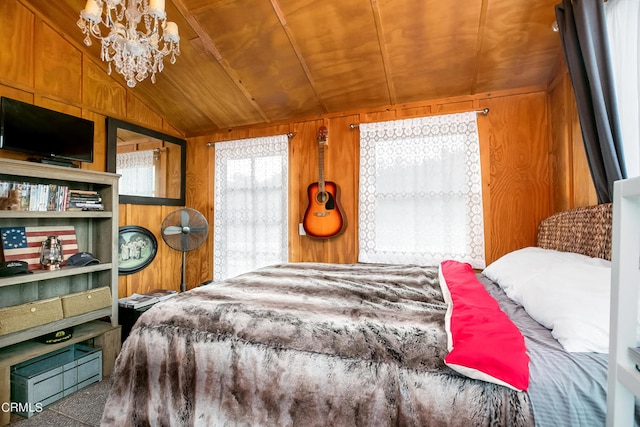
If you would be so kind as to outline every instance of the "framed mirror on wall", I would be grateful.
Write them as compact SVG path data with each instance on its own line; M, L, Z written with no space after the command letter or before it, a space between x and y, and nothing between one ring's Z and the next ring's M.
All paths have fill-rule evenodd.
M186 150L186 141L182 139L130 123L109 117L107 121L107 171L121 174L119 185L119 203L126 204L184 206L185 202Z

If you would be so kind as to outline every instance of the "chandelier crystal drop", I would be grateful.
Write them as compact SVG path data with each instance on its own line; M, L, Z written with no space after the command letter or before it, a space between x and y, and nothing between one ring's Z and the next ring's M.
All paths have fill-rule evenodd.
M108 63L108 73L111 74L113 64L117 72L123 75L129 87L135 87L137 83L150 76L153 83L155 83L155 74L164 69L163 58L170 55L170 61L173 65L180 52L178 28L175 22L166 21L165 0L88 0L77 24L85 36L84 43L91 47L93 37L101 41L102 46L101 53L102 60ZM101 24L109 30L106 36L102 36Z

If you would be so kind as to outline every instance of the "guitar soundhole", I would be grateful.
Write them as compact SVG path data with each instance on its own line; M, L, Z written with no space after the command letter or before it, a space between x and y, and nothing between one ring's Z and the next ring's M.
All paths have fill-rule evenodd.
M321 204L325 204L328 199L328 195L327 192L318 192L316 196L316 199L317 203Z
M335 208L335 200L332 193L327 192L318 192L316 196L316 202L320 205L324 206L325 211L326 210L334 210Z

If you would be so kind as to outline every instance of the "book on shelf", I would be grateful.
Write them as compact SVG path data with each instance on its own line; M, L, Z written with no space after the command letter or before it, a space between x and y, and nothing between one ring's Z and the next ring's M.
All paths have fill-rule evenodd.
M66 210L73 211L103 211L105 206L101 203L94 203L74 202L70 202L68 205Z
M68 191L67 204L66 210L77 211L104 211L104 204L102 203L102 199L98 192L94 190L79 190L71 189Z
M25 182L6 181L2 180L0 183L0 198L11 199L7 205L9 210L36 211L66 211L68 207L70 198L70 191L81 191L83 203L101 204L102 201L97 192L93 191L77 190L70 190L66 185L48 184L44 184ZM92 209L96 209L103 210L105 207L91 206Z
M72 191L70 191L68 199L71 201L80 202L101 202L102 198L97 194L93 195L79 195L75 193Z
M156 303L160 301L157 297L142 294L138 294L134 293L131 296L119 299L119 306L123 307L128 308L136 309L148 306Z
M9 181L0 180L0 197L7 198L5 197L9 197L10 183Z
M102 199L99 197L92 198L86 197L79 197L71 196L67 198L69 202L91 203L101 203Z
M87 190L71 189L70 192L77 195L81 195L89 197L92 196L97 196L99 193L95 190Z

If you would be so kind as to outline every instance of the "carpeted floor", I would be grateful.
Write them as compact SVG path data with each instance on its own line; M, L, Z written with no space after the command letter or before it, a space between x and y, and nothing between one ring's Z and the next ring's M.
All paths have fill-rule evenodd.
M15 414L11 415L10 427L76 427L99 426L107 397L111 384L109 379L104 380L91 385L55 403L48 407L40 413L34 415L30 418L25 418Z

